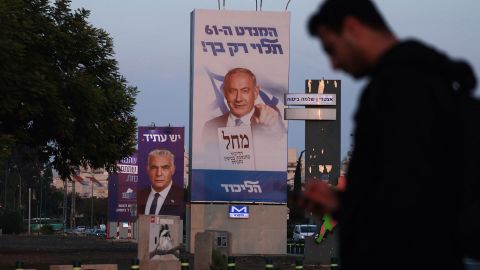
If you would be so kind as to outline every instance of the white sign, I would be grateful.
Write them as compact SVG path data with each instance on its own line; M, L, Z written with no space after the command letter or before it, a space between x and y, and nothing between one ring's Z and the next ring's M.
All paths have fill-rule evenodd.
M336 94L286 94L285 97L285 102L287 106L298 105L302 106L315 105L323 105L332 106L336 105Z
M285 119L290 120L336 120L336 109L326 108L286 108L285 111Z
M218 139L220 155L220 161L221 169L242 170L255 170L254 152L252 132L250 126L239 126L237 127L232 127L218 128Z
M242 205L233 205L229 206L229 217L232 218L249 218L249 210L248 206Z

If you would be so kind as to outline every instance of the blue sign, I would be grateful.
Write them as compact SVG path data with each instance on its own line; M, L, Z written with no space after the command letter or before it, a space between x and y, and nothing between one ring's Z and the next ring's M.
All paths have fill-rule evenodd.
M196 180L191 182L191 201L218 201L226 202L230 201L245 202L261 202L286 203L287 197L287 173L275 171L255 171L221 170L213 170L193 169L191 178Z
M245 205L232 205L230 206L229 207L229 217L232 218L249 218L249 207Z

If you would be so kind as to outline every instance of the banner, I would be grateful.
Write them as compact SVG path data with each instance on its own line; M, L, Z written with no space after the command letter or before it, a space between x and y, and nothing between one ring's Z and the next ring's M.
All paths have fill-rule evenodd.
M138 178L137 212L140 216L144 214L159 215L182 216L185 210L183 182L184 183L184 127L139 127L138 132Z
M109 175L108 184L108 219L112 222L130 222L134 221L136 217L134 209L136 209L136 200L138 176L137 155L135 154L130 157L122 159L117 165L118 167L118 172Z
M260 12L238 11L194 10L192 14L192 29L191 48L192 52L191 87L191 144L192 166L190 189L192 201L232 201L286 203L287 187L287 123L284 119L284 96L288 91L289 59L289 34L290 14L286 12Z

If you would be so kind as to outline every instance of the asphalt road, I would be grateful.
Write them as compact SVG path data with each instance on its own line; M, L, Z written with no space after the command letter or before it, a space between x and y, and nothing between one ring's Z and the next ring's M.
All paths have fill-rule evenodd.
M26 269L48 270L50 265L70 265L75 260L79 260L84 264L117 264L119 270L129 270L131 259L137 257L137 247L136 243L124 241L114 241L92 237L78 236L63 236L59 235L41 236L34 235L30 236L24 235L4 235L0 237L0 269L14 269L16 260L23 261ZM265 270L265 258L261 256L244 256L236 258L236 270ZM295 270L295 260L301 256L278 256L273 258L274 269L283 270ZM466 260L466 266L467 270L480 270L480 263L472 260ZM316 269L322 269L320 266L304 266L305 270ZM190 265L193 265L193 260Z
M66 236L57 235L41 236L34 235L30 236L24 235L4 235L0 237L0 269L14 269L15 261L23 261L26 269L48 270L50 265L70 265L74 260L78 260L85 264L117 264L119 270L126 270L130 269L131 259L137 257L137 244L132 242L108 240L91 237L70 235ZM265 270L265 258L261 256L244 256L236 258L236 270ZM275 269L282 270L295 270L295 260L300 256L277 256L272 258ZM322 269L317 266L304 267L306 270L313 269ZM189 264L193 267L193 261Z

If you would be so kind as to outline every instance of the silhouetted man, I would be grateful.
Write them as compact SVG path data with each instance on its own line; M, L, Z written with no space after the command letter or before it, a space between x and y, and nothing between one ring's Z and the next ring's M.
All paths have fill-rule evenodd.
M340 193L334 192L326 184L311 182L305 191L303 203L307 209L317 213L332 212L339 218L340 238L340 252L343 269L463 269L462 258L462 248L459 244L455 229L460 198L456 182L461 180L457 178L454 141L456 129L450 127L455 121L454 84L460 89L470 90L475 87L476 81L471 69L466 63L453 61L443 54L416 41L399 41L370 0L327 0L309 20L309 30L311 35L319 38L330 59L333 68L345 71L356 78L368 76L370 80L363 92L355 116L354 149L347 176L346 192Z

